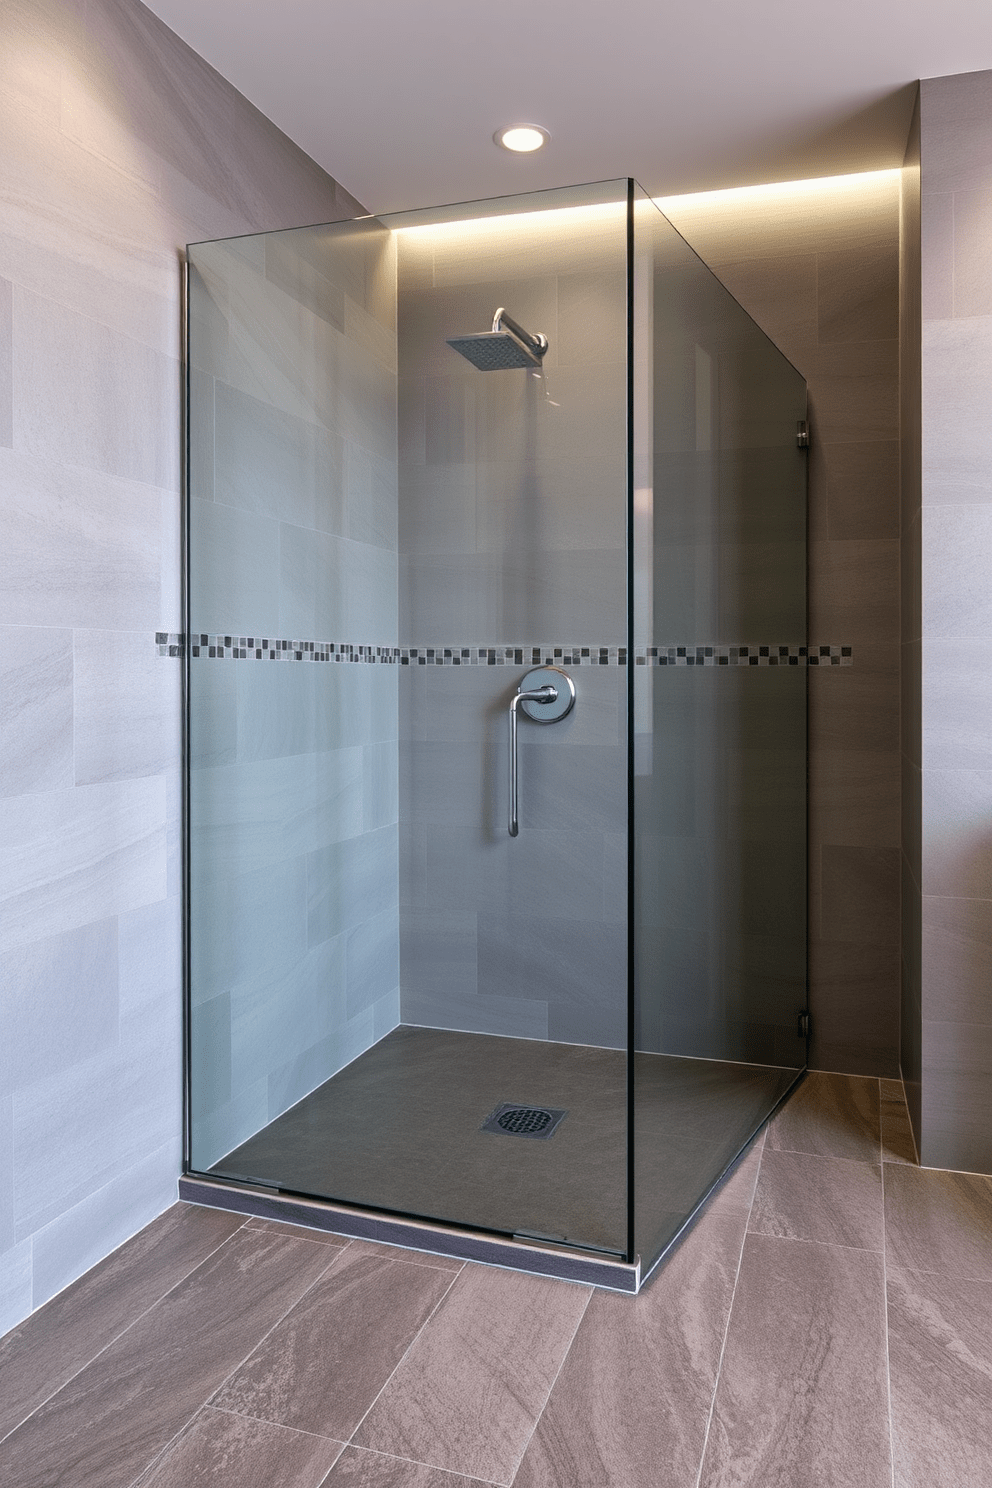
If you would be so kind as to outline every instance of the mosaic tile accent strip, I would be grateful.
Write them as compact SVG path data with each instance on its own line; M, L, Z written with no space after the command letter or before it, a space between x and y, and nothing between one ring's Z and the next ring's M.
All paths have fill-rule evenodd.
M307 640L246 636L193 634L190 650L193 658L434 666L505 666L560 665L574 668L585 666L627 666L628 653L625 647L593 647L551 645L450 647L439 646L387 647ZM635 666L853 666L853 647L845 646L757 645L652 646L635 650ZM159 656L176 657L183 655L183 634L157 632L156 645Z

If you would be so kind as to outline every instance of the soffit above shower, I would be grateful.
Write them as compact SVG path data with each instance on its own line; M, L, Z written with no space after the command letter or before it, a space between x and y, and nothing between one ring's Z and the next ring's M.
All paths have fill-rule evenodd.
M497 6L465 0L370 0L365 5L293 0L278 5L226 0L151 0L150 8L355 196L377 212L631 174L656 196L882 168L902 164L915 78L992 69L992 7L975 0L833 0L829 7L797 8L780 0L710 0L709 5L663 5L654 0L505 0ZM493 130L518 119L534 119L552 131L553 144L536 155L512 157L492 144Z

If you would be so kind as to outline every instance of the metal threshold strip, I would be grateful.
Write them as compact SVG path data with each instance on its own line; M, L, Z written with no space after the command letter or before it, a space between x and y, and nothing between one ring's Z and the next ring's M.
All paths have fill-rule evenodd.
M239 1184L216 1178L191 1175L179 1179L179 1198L185 1202L294 1224L329 1232L580 1283L632 1294L638 1291L641 1279L640 1258L631 1264L607 1254L596 1256L549 1239L505 1237L349 1207L252 1184Z

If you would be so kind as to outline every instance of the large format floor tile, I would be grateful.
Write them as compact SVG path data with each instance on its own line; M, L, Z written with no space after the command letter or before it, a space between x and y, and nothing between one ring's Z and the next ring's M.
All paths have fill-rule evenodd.
M0 1343L0 1438L7 1434L87 1364L142 1314L225 1242L242 1224L241 1216L177 1203L2 1339Z
M135 1488L217 1488L221 1484L237 1484L239 1488L319 1488L342 1451L342 1443L205 1407L194 1418L188 1427L141 1478Z
M592 1297L560 1375L514 1481L514 1488L657 1488L694 1488L739 1261L747 1210L705 1216L643 1292L635 1299L599 1291Z
M373 1246L348 1248L213 1397L212 1405L344 1441L349 1439L416 1336L452 1284L452 1273L375 1256Z
M963 1278L992 1280L992 1178L971 1174L931 1170L886 1163L884 1173L887 1262L896 1267L932 1272Z
M881 1168L864 1163L766 1148L762 1159L749 1228L759 1234L881 1251L883 1243Z
M992 1478L992 1284L890 1268L888 1274L890 1363L896 1488L985 1488Z
M370 1488L494 1488L477 1479L471 1479L429 1466L359 1448L348 1447L340 1458L322 1488Z
M881 1079L880 1084L882 1155L883 1161L916 1165L918 1161L916 1148L902 1080Z
M0 1482L34 1487L71 1482L74 1488L127 1488L258 1341L320 1276L335 1256L327 1247L283 1236L253 1236L241 1230L0 1444Z
M459 1275L428 1327L423 1330L356 1434L355 1444L502 1484L510 1484L590 1298L589 1288L507 1271L467 1266Z
M878 1164L880 1158L880 1104L878 1079L811 1072L770 1123L766 1145L771 1148Z
M891 1488L888 1405L885 1370L885 1322L882 1256L840 1247L749 1234L746 1241L700 1480L700 1488L805 1488L820 1483L846 1488Z

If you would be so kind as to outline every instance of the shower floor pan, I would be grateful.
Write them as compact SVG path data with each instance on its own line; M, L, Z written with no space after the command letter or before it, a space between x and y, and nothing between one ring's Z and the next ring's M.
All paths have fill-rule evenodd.
M208 1170L180 1181L184 1199L635 1292L641 1279L639 1263L624 1260L626 1216L626 1056L619 1050L402 1026ZM795 1073L769 1067L644 1054L637 1056L636 1181L637 1231L643 1253L657 1255L688 1221L703 1192L730 1163L795 1079ZM547 1141L482 1128L497 1107L508 1104L567 1111Z

